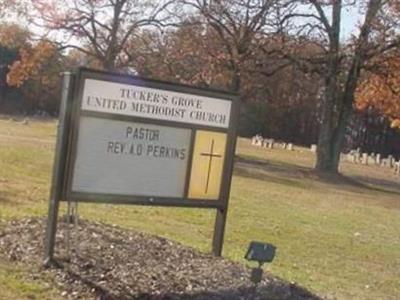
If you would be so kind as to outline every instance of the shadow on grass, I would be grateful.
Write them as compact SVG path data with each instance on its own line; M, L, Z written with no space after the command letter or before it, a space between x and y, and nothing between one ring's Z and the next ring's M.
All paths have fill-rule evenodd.
M235 169L235 174L241 177L243 177L260 180L267 181L273 183L287 186L291 187L304 188L304 189L309 187L309 185L303 181L294 179L286 178L282 176L273 175L269 175L269 174L260 170L253 170L248 167L238 166Z
M265 160L265 159L251 157L251 156L240 155L235 157L235 163L247 164L254 168L259 169L266 169L269 171L283 173L287 173L288 175L292 175L292 177L298 177L293 175L299 175L312 173L313 170L311 168L305 167L300 166L288 163Z
M169 300L232 300L253 300L257 299L264 300L287 300L301 300L306 299L313 300L322 299L303 288L294 284L289 284L287 285L283 285L279 287L273 286L251 287L239 288L230 290L210 291L204 291L195 293L175 294L167 294L160 297L160 295L149 295L143 294L134 299L154 300L158 299Z
M268 284L256 287L250 287L246 286L233 289L209 290L184 293L145 293L133 294L127 290L125 295L120 294L116 295L112 291L105 288L82 275L67 268L67 273L71 279L82 282L92 290L96 296L97 299L108 300L134 299L147 300L245 300L254 300L252 299L269 300L316 300L323 299L318 296L313 294L306 289L296 284L282 281L273 280ZM64 269L61 264L59 268Z
M400 195L400 177L398 185L394 182L389 180L374 178L365 176L353 176L353 177L349 179L357 182L363 186L363 188L367 188L368 189L377 191L394 195Z
M349 187L361 189L357 191L357 192L361 193L370 192L372 191L386 194L400 196L400 186L392 181L379 178L370 177L366 176L346 176L342 174L327 174L314 171L312 172L318 176L319 181L329 184L335 185L339 185L342 187ZM351 191L355 192L356 190Z
M400 187L395 182L388 180L365 176L355 176L351 177L340 174L328 174L318 172L311 168L299 166L293 164L281 162L274 162L258 158L254 158L249 156L235 156L235 173L239 176L263 180L279 184L303 188L309 188L310 185L303 181L306 179L316 181L332 185L340 186L340 189L349 189L353 192L364 193L371 191L383 193L390 195L400 195Z

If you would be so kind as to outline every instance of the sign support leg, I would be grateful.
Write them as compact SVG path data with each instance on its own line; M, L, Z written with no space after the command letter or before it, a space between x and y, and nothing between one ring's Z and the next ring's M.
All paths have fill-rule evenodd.
M228 133L232 138L228 141L226 154L225 159L225 164L227 164L226 170L224 174L224 179L222 183L222 198L224 203L223 207L217 209L216 217L212 247L212 251L215 256L221 256L224 241L225 227L227 218L229 197L230 197L230 192L231 182L233 171L233 158L235 154L236 142L236 122L234 121L238 119L238 114L239 110L237 106L236 106L231 122L231 128ZM232 159L228 159L231 157Z
M48 215L47 222L44 245L44 265L48 267L55 263L54 258L54 251L57 226L57 222L59 207L59 202L63 195L63 188L68 142L68 131L70 115L70 99L72 95L73 85L73 73L67 72L63 74L62 90L58 128L52 178L50 194Z
M54 199L50 199L49 210L47 222L46 232L45 239L45 251L44 266L48 267L55 263L54 260L54 256L55 238L57 227L57 222L59 206L59 200L55 198Z
M217 209L215 225L214 232L212 248L212 253L216 256L221 256L222 254L223 243L224 239L225 227L227 215L227 210L226 208L224 209Z

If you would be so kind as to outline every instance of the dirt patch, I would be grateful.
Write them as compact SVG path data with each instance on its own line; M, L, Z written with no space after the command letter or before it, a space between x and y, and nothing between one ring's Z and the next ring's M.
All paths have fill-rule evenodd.
M57 237L56 257L60 263L60 268L45 269L41 267L43 251L44 219L33 218L10 222L0 229L0 255L8 259L31 267L33 273L28 276L32 279L51 280L63 296L72 299L238 299L321 299L295 284L286 282L266 274L256 290L249 279L250 269L241 264L204 254L175 242L159 237L122 229L118 227L81 220L77 226L68 230L68 224L60 222ZM66 252L66 237L70 233L70 253Z

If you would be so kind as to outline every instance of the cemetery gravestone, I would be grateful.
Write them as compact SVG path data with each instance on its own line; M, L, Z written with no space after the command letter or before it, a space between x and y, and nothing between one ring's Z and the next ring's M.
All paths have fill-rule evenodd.
M353 162L354 156L351 150L347 155L346 157L348 162Z
M272 149L273 148L274 140L275 139L264 139L263 142L263 146L266 148Z
M263 139L261 135L257 135L253 137L252 140L252 145L257 146L262 146L263 144Z
M252 145L257 146L262 146L263 140L263 139L261 135L257 135L253 137L252 140Z
M356 164L357 163L360 163L361 159L360 152L358 151L356 151L354 155L355 159Z
M393 168L394 160L394 159L393 155L389 155L387 159L388 159L388 166L389 168Z
M376 158L374 153L372 153L368 158L368 164L372 165L376 164Z
M379 165L381 164L381 155L379 152L376 156L376 164Z
M263 139L262 142L262 147L268 148L267 147L268 143L267 139Z
M274 147L275 140L273 139L269 139L268 142L268 147L269 149L273 149Z
M368 163L368 153L363 153L362 156L362 164L367 165Z
M382 159L381 162L381 167L387 167L389 165L387 157L386 159Z

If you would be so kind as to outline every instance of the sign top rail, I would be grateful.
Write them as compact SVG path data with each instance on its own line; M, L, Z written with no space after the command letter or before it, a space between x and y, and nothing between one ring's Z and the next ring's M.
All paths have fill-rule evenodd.
M147 86L153 85L157 85L163 88L168 89L172 91L181 91L185 93L192 93L200 95L208 95L211 97L218 98L220 97L226 100L232 101L235 96L237 100L240 94L226 89L211 87L196 86L177 82L170 81L151 78L118 72L110 72L102 70L92 69L85 67L77 67L73 72L73 74L84 74L90 74L91 76L106 77L108 81L112 78L112 81L128 84Z
M113 74L90 70L82 68L78 70L83 84L81 107L81 111L89 111L152 119L227 129L230 125L232 102L236 100L236 95L234 94L216 90L207 90L200 88L153 80L119 74Z

